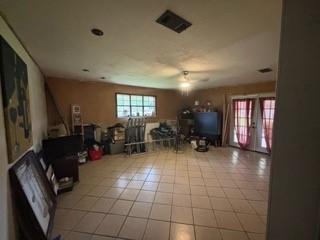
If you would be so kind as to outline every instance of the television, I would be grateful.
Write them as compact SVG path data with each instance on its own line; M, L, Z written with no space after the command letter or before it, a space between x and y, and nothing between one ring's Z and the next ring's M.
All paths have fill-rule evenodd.
M220 138L221 132L221 114L218 112L197 112L195 113L194 114L194 132L196 136L202 137L206 137L210 140L212 141L217 140Z

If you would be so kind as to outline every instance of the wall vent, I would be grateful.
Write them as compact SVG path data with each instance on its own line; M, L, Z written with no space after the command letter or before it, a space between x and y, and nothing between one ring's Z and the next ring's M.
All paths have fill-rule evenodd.
M180 33L185 30L192 25L191 23L179 16L169 10L167 10L155 21L158 23L178 33Z
M270 68L265 68L257 70L261 73L265 73L270 72L273 70Z

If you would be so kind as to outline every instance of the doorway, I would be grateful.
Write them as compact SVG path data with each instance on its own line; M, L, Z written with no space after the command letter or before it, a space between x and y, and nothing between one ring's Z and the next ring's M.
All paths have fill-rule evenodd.
M272 146L272 136L275 106L275 97L274 93L266 93L264 94L260 94L240 96L235 96L231 98L232 102L231 107L232 114L231 115L229 144L232 146L254 151L265 153L270 153Z

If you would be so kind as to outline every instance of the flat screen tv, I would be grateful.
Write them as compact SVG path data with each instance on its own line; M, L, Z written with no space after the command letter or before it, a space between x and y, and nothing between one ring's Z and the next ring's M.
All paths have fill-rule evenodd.
M198 113L194 113L194 130L196 135L202 137L206 137L210 138L212 137L221 135L221 120L220 113L218 112L196 112Z

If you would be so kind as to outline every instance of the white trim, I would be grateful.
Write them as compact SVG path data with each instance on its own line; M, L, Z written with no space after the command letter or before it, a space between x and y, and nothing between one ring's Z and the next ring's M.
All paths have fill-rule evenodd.
M250 94L248 95L237 95L231 96L232 101L234 99L240 99L253 98L257 98L258 96L258 94Z
M250 94L246 95L232 95L231 97L232 101L234 99L241 99L252 98L267 97L274 97L276 96L275 92L267 92L265 93Z

